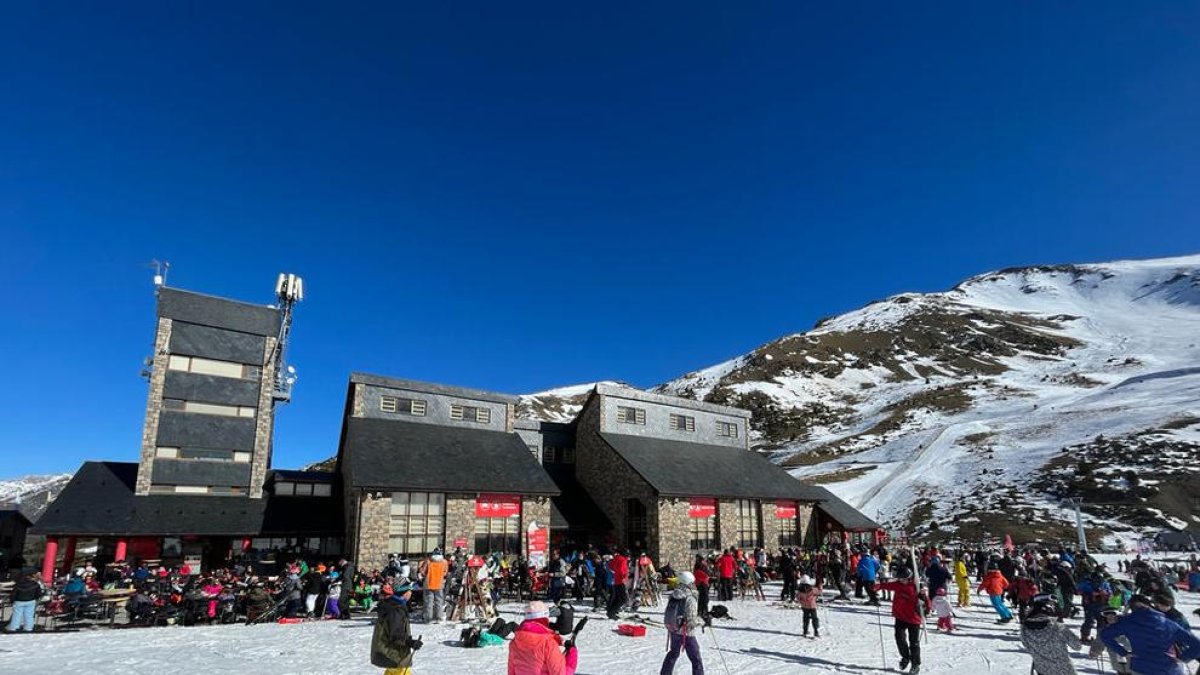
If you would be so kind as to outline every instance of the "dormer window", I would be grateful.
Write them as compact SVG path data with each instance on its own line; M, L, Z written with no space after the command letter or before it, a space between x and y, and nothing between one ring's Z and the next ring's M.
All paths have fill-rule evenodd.
M424 400L403 398L391 396L380 396L380 412L406 414L416 416L425 416L427 409L427 402Z
M691 416L687 416L678 414L670 414L670 429L678 431L695 432L695 418Z
M717 421L717 434L722 437L739 438L739 425L736 423Z
M450 416L451 420L474 422L482 424L490 424L490 409L459 404L451 404Z
M617 406L617 421L623 423L645 425L645 409L622 406Z

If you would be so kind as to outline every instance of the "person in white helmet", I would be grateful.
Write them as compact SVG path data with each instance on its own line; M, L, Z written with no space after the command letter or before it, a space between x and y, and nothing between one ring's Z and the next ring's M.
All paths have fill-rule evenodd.
M669 638L669 649L660 670L660 675L670 675L681 652L685 650L691 664L692 675L703 675L704 671L699 644L696 634L703 624L698 613L698 600L694 589L695 577L691 572L684 571L678 574L676 588L671 593L664 614L664 620Z

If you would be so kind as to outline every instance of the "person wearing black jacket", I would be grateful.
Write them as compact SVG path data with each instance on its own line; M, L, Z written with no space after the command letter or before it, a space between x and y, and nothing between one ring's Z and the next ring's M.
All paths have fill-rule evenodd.
M384 675L411 675L414 653L423 646L420 638L412 639L407 605L412 593L412 585L405 585L395 588L393 593L381 599L377 607L378 618L376 622L371 643L371 662L374 666L387 669Z
M783 582L781 600L785 602L792 602L795 600L796 588L796 569L795 562L789 550L783 550L779 558L778 570Z
M304 599L305 603L306 615L310 617L314 616L318 599L322 592L324 584L322 574L314 568L309 570L303 579Z
M354 583L355 567L354 563L348 561L344 558L339 560L338 572L340 577L343 581L341 588L341 593L338 599L338 607L341 608L341 618L346 619L351 619L350 604L350 600Z
M13 615L7 628L8 632L15 632L22 629L28 633L34 630L37 602L42 596L44 589L38 578L39 574L35 572L23 573L13 587L11 597L13 609Z

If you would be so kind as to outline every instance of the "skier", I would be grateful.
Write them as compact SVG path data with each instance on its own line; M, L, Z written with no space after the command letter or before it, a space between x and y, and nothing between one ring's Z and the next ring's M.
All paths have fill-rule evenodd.
M663 618L669 637L669 648L660 670L660 675L671 675L681 651L685 651L691 664L692 675L703 675L704 671L698 641L694 633L702 626L697 609L697 598L692 587L695 582L694 574L683 572L678 575L676 588L670 595Z
M329 587L327 593L327 601L325 611L325 615L335 619L342 618L342 614L340 606L342 596L343 584L344 583L338 571L332 571L329 576Z
M864 552L857 566L857 574L859 579L859 583L865 588L868 596L868 600L866 604L878 606L880 604L876 586L877 576L880 569L880 562L869 552ZM889 585L885 584L881 587L885 588Z
M942 587L936 591L933 600L933 607L938 617L937 627L939 631L943 630L948 633L952 633L955 628L953 618L954 616L953 609L948 598L946 588Z
M549 607L542 601L532 601L526 606L523 623L517 629L510 644L507 665L507 675L574 675L578 662L578 650L569 640L565 646L565 651L559 651L564 645L562 638L549 624Z
M423 611L425 623L440 623L444 622L445 598L445 586L448 570L448 563L439 549L435 549L431 554L428 560L424 565Z
M896 644L901 657L899 668L902 672L911 665L910 675L915 675L920 672L921 659L920 642L920 633L924 618L920 610L920 603L925 601L924 592L919 595L910 568L897 569L896 580L881 585L877 590L890 590L893 594L891 612L894 619L894 635Z
M1016 579L1012 582L1011 592L1015 595L1018 607L1018 619L1023 622L1033 598L1039 595L1039 586L1025 571L1018 569L1016 573Z
M1081 629L1081 641L1086 644L1091 642L1091 631L1099 622L1101 613L1108 607L1108 602L1112 595L1112 588L1099 573L1093 573L1078 583L1077 588L1080 594L1084 612L1084 619Z
M970 578L966 564L966 553L962 552L958 556L954 566L954 577L958 592L957 602L957 606L965 608L970 606Z
M1099 636L1105 645L1120 657L1128 657L1132 671L1137 675L1182 675L1187 672L1184 663L1200 658L1200 640L1190 631L1183 628L1152 607L1150 599L1142 595L1136 595L1130 601L1131 613L1119 619L1113 624L1101 630ZM1120 638L1127 639L1131 648L1126 647L1119 642Z
M411 637L408 609L408 603L412 594L412 585L402 585L393 589L393 593L382 598L377 607L378 617L375 626L371 644L371 661L373 665L386 669L384 675L411 675L414 652L422 648L422 640Z
M1008 587L1008 583L998 568L992 567L986 574L983 581L980 585L977 594L987 591L992 605L1000 617L997 622L1003 624L1010 622L1013 617L1011 612L1004 603L1004 591Z
M1035 599L1021 627L1020 640L1033 659L1033 668L1037 675L1076 675L1068 648L1075 650L1082 649L1082 644L1072 631L1056 621L1056 608L1050 595L1039 595Z
M796 592L796 569L795 562L791 555L786 550L781 553L778 565L778 571L783 583L781 596L781 600L785 602L791 602L795 600Z
M696 554L693 574L695 579L698 596L698 611L701 616L706 616L708 613L709 599L710 569L708 563L702 555Z
M815 581L806 575L800 578L798 587L795 594L796 601L800 604L802 612L802 635L807 638L810 624L814 631L814 637L820 638L820 626L817 611L817 603L822 593L822 588L818 585L814 585Z
M719 577L719 600L724 601L732 601L733 597L733 584L736 567L736 563L731 549L726 549L724 553L717 561L717 569Z
M612 574L612 582L611 595L607 609L607 615L609 619L615 620L619 618L619 612L624 606L628 599L626 581L629 574L629 567L628 558L618 549L609 562L608 567Z

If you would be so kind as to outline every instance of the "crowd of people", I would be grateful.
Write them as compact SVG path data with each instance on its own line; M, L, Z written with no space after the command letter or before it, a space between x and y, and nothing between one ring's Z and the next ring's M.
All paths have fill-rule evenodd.
M666 602L662 623L668 633L668 650L661 671L668 674L683 654L691 661L694 674L704 672L698 636L725 607L716 604L739 598L768 599L801 610L802 635L822 638L818 606L831 603L889 604L901 670L918 674L922 666L921 632L932 615L938 631L956 634L955 609L972 605L975 595L986 595L999 623L1020 622L1020 637L1038 675L1074 674L1069 651L1087 648L1093 658L1106 658L1118 675L1177 675L1180 663L1200 658L1200 645L1175 603L1177 588L1200 592L1200 560L1154 566L1138 556L1113 570L1069 549L990 550L872 546L860 545L809 550L788 547L777 551L728 549L695 556L690 570L655 565L647 554L619 548L554 552L537 568L518 556L473 556L459 549L447 554L436 549L414 561L395 554L381 570L358 571L349 560L311 561L295 556L270 576L236 560L223 568L197 573L186 565L150 567L121 561L97 570L90 561L45 584L33 570L20 573L10 595L14 611L7 630L32 630L38 605L47 614L85 617L101 598L123 590L127 595L128 625L146 625L347 619L353 610L376 616L371 659L394 675L408 673L421 642L411 636L413 622L442 623L450 617L466 586L479 589L485 617L492 617L502 597L527 602L521 624L492 629L509 642L511 675L571 674L579 657L570 616L579 603L615 620L638 618L641 607ZM767 581L777 581L770 595L763 590Z

